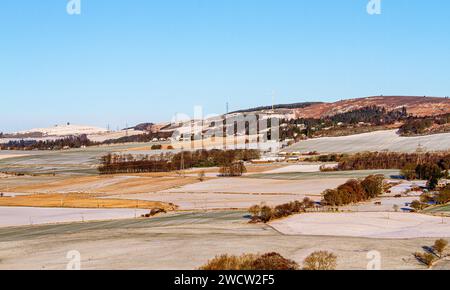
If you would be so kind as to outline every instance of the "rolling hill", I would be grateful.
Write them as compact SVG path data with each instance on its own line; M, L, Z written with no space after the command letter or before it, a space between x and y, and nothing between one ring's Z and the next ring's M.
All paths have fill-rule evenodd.
M389 111L405 107L409 114L420 117L440 115L450 113L450 98L428 97L402 96L379 96L377 97L372 97L344 100L333 103L325 103L315 104L302 108L295 109L295 116L299 118L317 118L333 116L340 113L343 113L371 106L383 107Z

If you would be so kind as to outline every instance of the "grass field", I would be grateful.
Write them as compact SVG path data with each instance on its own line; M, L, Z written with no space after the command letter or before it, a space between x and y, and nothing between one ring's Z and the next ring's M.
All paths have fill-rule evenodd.
M430 208L431 209L427 209L423 212L432 213L437 213L450 214L450 204L446 204L448 205L439 206Z
M399 176L399 170L361 170L359 171L346 171L324 172L294 172L280 173L256 174L248 176L249 178L268 179L291 180L300 180L319 179L342 178L346 178L350 179L355 178L363 178L372 175L380 174L384 175L388 178L394 178Z

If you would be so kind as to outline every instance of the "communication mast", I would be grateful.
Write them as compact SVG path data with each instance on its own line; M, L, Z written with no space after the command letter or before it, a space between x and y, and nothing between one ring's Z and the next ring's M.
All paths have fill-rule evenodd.
M272 93L272 111L275 112L275 101L276 93L274 90Z

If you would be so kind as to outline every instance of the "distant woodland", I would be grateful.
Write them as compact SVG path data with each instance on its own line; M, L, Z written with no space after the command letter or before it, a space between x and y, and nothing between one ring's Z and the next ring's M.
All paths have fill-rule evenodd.
M450 132L450 114L445 114L439 116L419 118L408 118L402 126L400 127L399 132L402 136L412 136L432 134Z
M436 164L442 168L442 170L446 170L450 169L450 153L414 153L410 154L406 153L380 152L376 152L372 153L361 153L349 156L341 159L338 165L338 170L361 170L384 169L402 169L409 164L425 164L429 163Z
M285 109L294 109L305 108L315 104L322 104L319 102L304 102L300 103L288 104L283 104L271 106L264 106L253 108L242 110L231 112L231 114L238 113L245 113L262 111L276 109L274 110Z
M303 138L312 138L328 136L340 136L364 133L379 130L399 128L399 134L403 136L412 136L443 133L450 132L450 114L446 114L429 117L414 117L409 115L406 108L402 108L398 110L390 111L380 107L375 106L371 106L335 115L330 117L318 119L309 118L305 119L301 118L292 120L283 120L282 123L289 124L283 130L281 134L283 139L289 138L298 140Z
M162 139L160 138L166 139L172 136L172 133L168 132L160 132L156 133L148 132L147 133L139 135L125 136L117 139L113 139L107 140L101 143L102 144L112 144L133 143L145 143L153 141L155 139Z
M96 145L100 145L100 143L94 142L89 140L86 135L82 135L78 136L74 136L66 137L61 139L41 141L29 140L11 141L4 144L0 144L1 150L61 150L67 148L78 148L92 146Z
M450 162L450 153L416 153L412 154L400 153L391 153L383 152L381 153L363 153L345 157L340 160L338 166L337 170L360 170L383 169L400 169L403 177L409 180L418 179L428 181L427 187L433 191L438 185L440 179L445 178L449 178Z
M245 170L239 161L248 161L260 158L260 154L258 150L199 150L194 152L186 151L175 154L163 154L156 156L143 155L142 156L110 154L106 155L101 158L101 164L97 170L102 174L131 173L162 172L176 171L181 169L215 167L221 167L221 173L224 175L236 176L236 171L240 171L241 175Z
M309 118L301 118L289 120L284 120L281 122L287 125L281 133L282 139L292 139L299 140L307 138L311 138L327 136L339 136L370 132L379 129L385 129L390 125L407 120L409 116L405 107L398 110L388 111L384 108L376 106L370 106L338 114L328 117L319 119Z

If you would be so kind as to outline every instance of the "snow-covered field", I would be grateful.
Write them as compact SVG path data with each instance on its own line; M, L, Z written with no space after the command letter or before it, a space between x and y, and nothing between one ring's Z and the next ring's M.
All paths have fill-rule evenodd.
M87 135L88 139L95 142L103 142L107 140L112 140L117 139L128 136L140 135L146 132L131 129L129 130L113 131L109 132L104 129L91 127L84 127L74 126L64 126L69 128L54 127L58 129L53 130L47 129L34 129L29 132L19 132L14 134L16 134L42 133L44 137L31 137L23 138L24 135L17 135L17 138L0 138L0 144L5 144L11 142L24 140L25 141L53 141L62 138L66 136L78 136L83 134Z
M15 207L0 207L0 227L18 226L44 224L63 223L71 222L92 221L101 220L124 219L133 218L137 215L138 216L149 212L145 210L121 209L81 209L59 208L37 208Z
M306 140L295 144L282 151L291 152L307 152L316 151L322 153L351 153L371 151L380 151L387 150L397 152L415 152L420 144L426 151L444 151L450 149L450 133L425 136L411 137L402 137L397 134L395 129L386 131L380 131L363 134L340 137L328 137Z
M117 269L169 270L171 269L186 270L196 269L215 256L223 254L238 255L245 253L261 253L276 252L301 264L308 255L315 251L324 250L332 252L338 257L338 270L366 270L368 262L367 255L369 251L379 251L382 257L382 270L402 270L425 269L410 254L421 250L424 245L432 245L435 239L406 239L401 241L388 239L372 239L348 237L323 237L282 235L263 224L248 224L248 219L244 218L245 212L237 211L213 211L192 213L187 212L165 215L149 219L129 220L91 224L83 223L38 227L25 227L18 229L0 229L0 269L8 270L23 269L49 270L53 269L60 270L66 269L68 261L67 252L76 248L82 255L82 270ZM435 268L442 269L450 269L449 263L439 263Z
M85 134L87 135L92 134L107 133L107 129L89 126L73 125L55 125L54 127L44 128L39 128L18 132L16 134L42 133L45 136L59 136L78 135Z
M260 194L272 194L315 195L320 195L324 190L336 187L346 182L349 178L330 178L326 179L294 180L259 179L248 178L220 178L198 183L192 184L181 187L168 190L162 193L237 193Z
M296 165L292 165L265 172L263 173L268 174L289 173L302 172L320 172L320 167L325 164L298 164ZM333 167L337 165L338 164L327 164L324 166L329 167Z
M247 209L254 205L264 204L270 206L276 206L281 204L303 199L307 194L254 194L206 193L145 193L143 194L129 194L108 196L108 198L121 199L128 199L148 201L159 201L167 203L172 203L178 205L180 210L200 210L223 209ZM312 199L319 201L321 197L317 196L308 196Z
M413 181L408 181L404 180L399 184L395 186L390 189L391 193L385 194L385 196L394 196L400 194L406 194L409 196L413 196L417 197L421 195L423 192L419 191L418 192L412 191L411 190L417 187L421 188L419 187L425 188L427 183L427 181L417 181L419 180Z
M226 209L235 208L242 209L246 209L253 205L264 203L271 206L274 206L292 201L301 200L305 197L309 197L314 200L320 201L322 192L327 189L336 187L347 181L347 178L340 178L321 180L317 179L309 180L287 180L239 178L218 178L161 191L135 194L118 194L110 196L107 198L158 201L176 204L183 210Z
M418 200L420 198L416 196L410 196L406 197L402 197L398 198L392 197L384 197L371 200L371 201L348 206L344 206L340 208L342 211L361 212L398 212L409 211L411 210L410 205L414 200ZM398 206L397 210L393 206ZM379 202L380 204L376 204Z
M110 132L101 133L93 134L88 135L89 140L96 142L103 142L107 140L119 139L120 138L128 136L132 136L144 134L144 133L145 132L132 129L130 130L125 130Z
M289 235L339 236L375 238L403 239L410 238L439 238L450 237L450 218L444 218L419 214L407 213L362 212L356 213L313 213L296 215L285 219L272 222L271 224L274 228L283 233Z

